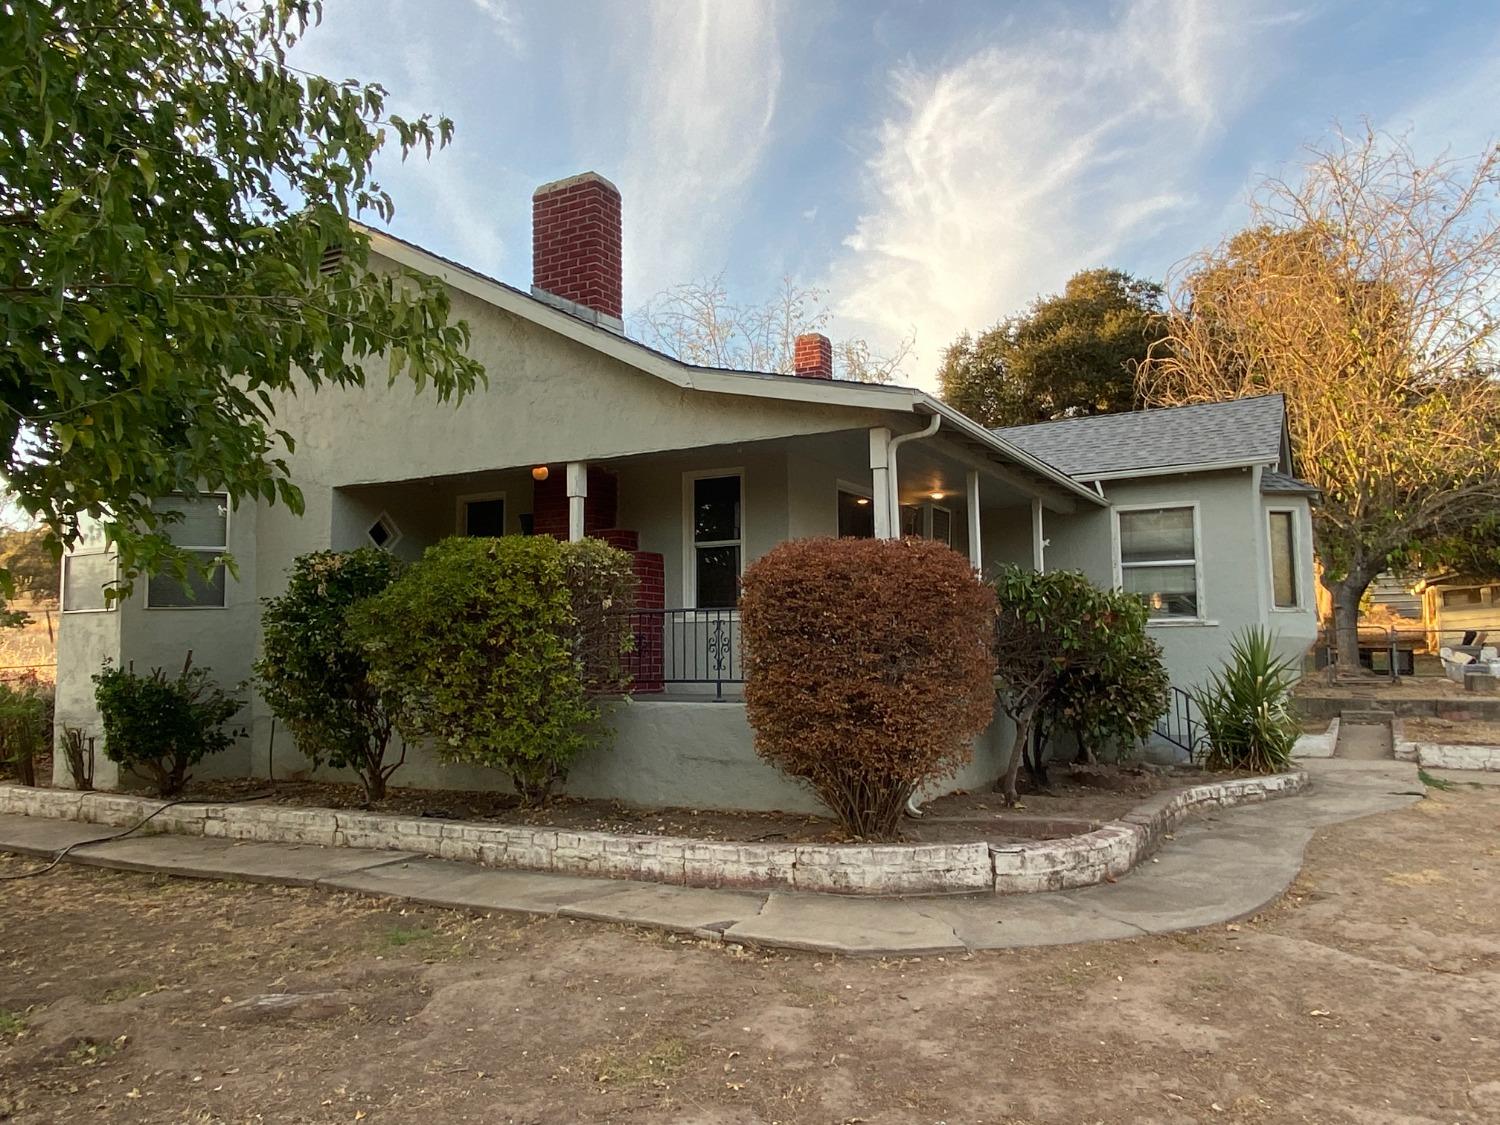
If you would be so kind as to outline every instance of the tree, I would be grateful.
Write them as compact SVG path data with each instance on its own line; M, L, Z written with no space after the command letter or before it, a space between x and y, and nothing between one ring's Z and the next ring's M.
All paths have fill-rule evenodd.
M1076 728L1085 753L1090 743L1111 738L1144 737L1165 708L1169 683L1161 662L1161 647L1146 634L1146 606L1136 596L1096 588L1082 573L1071 571L1039 572L1006 564L993 579L999 608L994 637L999 704L1015 724L1014 741L1007 768L995 786L1012 806L1017 802L1017 778L1028 745L1039 721L1061 723Z
M1040 299L1022 313L1008 318L976 338L965 332L947 349L938 375L943 399L988 427L1020 425L1060 418L1127 411L1141 406L1135 388L1135 369L1165 332L1160 285L1114 269L1091 269L1073 275L1060 294Z
M831 319L822 290L797 285L787 276L774 296L762 304L740 304L731 300L721 275L673 287L650 298L631 318L631 331L643 342L693 365L788 374L794 371L795 340L798 335L825 331ZM846 338L834 342L834 368L836 377L864 382L886 383L907 378L903 367L913 352L914 335L908 335L889 353L880 353L864 338Z
M1140 372L1144 397L1158 404L1212 401L1268 392L1284 393L1301 474L1323 490L1313 512L1315 543L1332 603L1338 662L1345 669L1357 668L1357 607L1376 574L1440 555L1471 534L1500 504L1500 384L1494 377L1500 318L1500 221L1495 205L1500 179L1500 150L1492 149L1475 161L1420 161L1406 140L1368 132L1311 150L1296 180L1270 179L1252 199L1253 226L1190 262L1171 293L1171 328Z
M357 217L391 218L393 202L371 174L375 155L392 140L404 155L448 142L452 122L387 114L382 87L309 75L290 66L285 55L321 10L313 0L275 0L253 5L226 0L11 0L0 25L0 355L0 467L17 507L45 528L54 548L77 541L81 521L98 517L119 554L124 580L168 565L181 570L189 557L171 547L151 500L174 492L227 491L234 502L277 499L300 511L301 496L286 474L293 438L274 427L274 397L304 387L361 385L373 368L432 387L443 398L460 396L483 378L482 366L465 355L468 327L450 320L448 298L438 281L395 270L369 270L369 240Z
M284 594L267 600L262 617L263 634L262 653L254 668L263 699L296 739L297 748L317 765L325 759L336 767L356 770L369 802L383 800L388 779L405 761L405 743L396 761L386 761L394 720L383 696L372 681L368 661L352 637L346 617L352 607L384 590L398 575L401 565L390 553L369 546L348 552L318 551L297 558Z

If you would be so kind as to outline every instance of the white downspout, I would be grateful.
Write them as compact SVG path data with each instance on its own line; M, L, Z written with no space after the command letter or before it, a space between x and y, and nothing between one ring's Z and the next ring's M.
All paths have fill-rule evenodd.
M900 521L899 478L897 467L897 449L906 442L928 438L936 434L941 426L941 415L933 414L927 428L923 430L899 435L889 440L887 461L888 491L887 503L889 515L889 525L892 529L894 538L899 538Z

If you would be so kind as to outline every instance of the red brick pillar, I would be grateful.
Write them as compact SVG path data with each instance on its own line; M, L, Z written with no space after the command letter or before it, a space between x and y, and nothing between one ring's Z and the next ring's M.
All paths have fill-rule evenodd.
M633 665L634 684L631 691L635 694L658 693L664 691L664 625L662 613L640 613L635 617ZM659 610L664 608L664 559L661 553L637 551L633 555L633 567L637 582L636 605L638 610Z

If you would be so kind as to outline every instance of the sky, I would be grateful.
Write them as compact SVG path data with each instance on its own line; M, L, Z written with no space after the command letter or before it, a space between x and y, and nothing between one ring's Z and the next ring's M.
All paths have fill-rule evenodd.
M457 124L453 145L425 160L380 159L380 179L397 200L392 232L521 287L530 285L530 194L538 184L593 169L622 191L626 315L669 286L720 275L737 301L766 300L784 277L825 292L834 336L862 336L880 350L914 334L908 381L932 389L942 351L962 330L981 331L1090 267L1111 266L1156 279L1245 224L1247 196L1263 178L1292 170L1305 144L1363 124L1408 134L1420 154L1474 155L1500 137L1500 1L1085 0L1042 3L954 0L325 0L325 20L296 47L295 63L331 77L381 82L396 113L446 113Z

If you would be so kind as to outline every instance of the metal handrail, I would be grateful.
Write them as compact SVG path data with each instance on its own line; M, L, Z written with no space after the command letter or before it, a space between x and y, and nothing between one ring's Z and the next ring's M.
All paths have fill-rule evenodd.
M734 608L675 608L647 609L637 608L627 612L635 645L626 662L637 693L660 690L669 684L714 685L716 699L722 699L725 685L743 684L744 677L739 648L739 611Z

